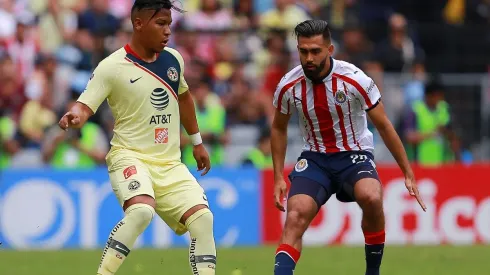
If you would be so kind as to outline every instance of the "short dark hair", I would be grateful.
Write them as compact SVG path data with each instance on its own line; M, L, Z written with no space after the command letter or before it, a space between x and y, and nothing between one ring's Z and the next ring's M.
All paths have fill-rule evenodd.
M331 41L331 34L328 22L327 22L323 20L307 20L297 25L294 30L295 35L297 38L302 37L307 37L307 38L318 35L322 35L325 40Z
M175 1L171 0L135 0L135 1L131 10L131 14L132 14L137 11L146 10L153 10L155 11L152 17L153 18L159 11L163 9L172 10L172 9L181 13L185 11L174 4Z
M426 96L436 94L444 94L444 86L438 81L432 81L428 83L427 83L425 87L425 93L424 93Z

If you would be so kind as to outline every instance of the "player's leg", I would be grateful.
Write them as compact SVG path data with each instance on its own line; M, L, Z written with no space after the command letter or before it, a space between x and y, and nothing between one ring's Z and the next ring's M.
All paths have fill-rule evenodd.
M362 221L362 229L365 237L366 269L366 275L378 275L384 250L385 234L384 228L385 226L383 209L382 188L374 162L373 154L366 152L347 152L337 154L334 161L331 162L331 170L339 176L334 180L342 185L337 194L337 198L343 202L357 202L362 210L363 214Z
M111 183L115 193L124 210L124 218L118 222L111 232L103 252L99 267L97 274L104 275L110 275L115 274L126 258L129 254L138 236L142 234L152 220L155 212L155 202L151 179L144 165L137 165L128 169L133 169L136 173L128 177L128 173L125 173L123 169L110 173Z
M327 201L331 194L318 182L306 177L291 177L291 188L289 192L289 197L287 203L287 212L285 224L282 235L280 240L280 244L276 251L274 275L292 275L300 256L302 248L302 238L309 225L318 212L321 206Z
M207 275L214 275L216 267L216 249L213 231L213 215L207 205L201 205L203 204L194 206L185 212L180 221L180 223L185 225L190 234L191 241L189 248L189 262L192 274Z
M358 180L354 187L354 195L358 204L361 208L363 213L362 222L362 229L364 234L365 240L366 275L379 275L381 262L382 261L385 239L385 222L383 209L382 188L380 182L374 178L365 178Z
M191 239L189 247L189 261L191 274L208 275L214 275L216 267L216 249L213 231L213 215L209 208L206 196L203 189L189 171L186 166L182 164L175 167L163 174L160 180L163 182L173 182L170 186L159 187L155 189L157 206L156 209L157 214L180 236L188 231Z

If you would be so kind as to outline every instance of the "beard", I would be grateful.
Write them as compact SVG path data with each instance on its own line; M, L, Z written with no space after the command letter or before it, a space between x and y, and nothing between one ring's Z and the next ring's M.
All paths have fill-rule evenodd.
M328 56L318 65L311 63L301 64L305 75L307 77L313 81L318 81L322 80L321 77L321 73L324 69L326 64L326 62L329 57ZM309 68L306 66L310 66L312 65L315 67L313 68Z

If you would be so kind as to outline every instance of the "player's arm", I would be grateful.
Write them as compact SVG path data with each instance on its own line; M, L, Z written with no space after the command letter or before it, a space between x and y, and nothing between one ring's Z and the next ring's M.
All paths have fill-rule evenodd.
M202 138L200 134L196 116L195 105L194 101L189 91L189 87L184 77L185 68L182 56L175 50L168 48L167 50L171 52L175 56L179 63L181 69L179 79L178 96L179 94L179 108L181 123L189 136L192 144L193 144L193 155L197 163L198 171L204 171L200 174L203 176L207 174L211 168L210 159L205 147L204 147Z
M383 140L385 144L390 151L400 167L402 171L406 177L413 177L413 172L412 170L402 142L391 122L386 115L383 103L379 102L377 106L367 112L369 117L375 126Z
M95 70L87 85L86 89L80 96L78 100L62 118L59 122L59 126L64 130L68 128L81 128L93 114L95 114L98 108L106 98L110 95L113 78L119 72L114 72L114 67L107 63L108 62L103 60Z
M419 195L419 191L415 182L415 177L409 162L405 149L401 140L395 129L386 114L383 103L379 101L376 106L368 111L368 115L372 122L375 126L388 149L389 149L405 176L405 183L410 195L415 196L421 207L425 212L426 207Z
M199 129L197 121L194 101L190 92L186 92L179 95L179 108L181 120L181 123L189 136L191 136L199 133Z
M67 113L63 116L59 122L59 126L64 130L66 130L69 128L81 129L86 122L94 113L88 106L80 102L76 102Z
M284 169L284 165L287 147L287 130L291 114L284 114L276 109L273 120L271 130L271 148L273 161L274 175L276 181L280 180L284 180L283 173Z
M373 124L374 124L385 144L397 162L405 176L405 185L410 194L415 197L424 211L426 210L426 206L420 197L418 189L415 181L415 177L410 165L405 149L401 140L391 122L388 118L385 111L383 103L381 101L381 94L375 82L363 72L359 72L356 76L356 80L351 80L347 79L353 87L357 98L361 103L362 109L366 111Z
M271 151L273 160L273 164L275 184L274 190L275 202L276 207L281 211L285 211L282 201L286 193L287 186L284 179L283 173L284 169L284 165L287 147L287 130L291 114L290 111L290 107L289 94L284 86L285 78L283 78L279 84L274 94L273 105L275 107L275 111L271 129Z
M193 152L194 157L196 160L198 171L204 171L200 174L203 176L211 169L211 165L209 156L203 144L201 135L200 134L196 116L196 114L194 102L190 92L187 91L179 94L179 110L181 119L181 123L184 128L189 136L193 145L194 145Z

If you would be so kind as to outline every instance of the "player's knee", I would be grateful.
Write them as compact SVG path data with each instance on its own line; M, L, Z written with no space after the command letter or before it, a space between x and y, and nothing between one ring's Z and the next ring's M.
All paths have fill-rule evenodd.
M134 204L127 208L125 212L127 220L131 220L134 226L142 230L146 229L151 222L154 216L155 212L154 208L152 206L145 204L140 203L138 204Z
M368 208L370 209L382 207L382 197L380 193L375 190L369 190L357 196L357 200L362 209Z
M296 210L292 210L288 212L286 220L286 229L289 231L297 231L299 232L306 229L308 225L309 222L306 214L301 212L301 211Z
M212 213L208 208L204 208L199 210L189 217L186 222L186 226L192 236L201 235L212 235L213 229L213 225L214 217Z

